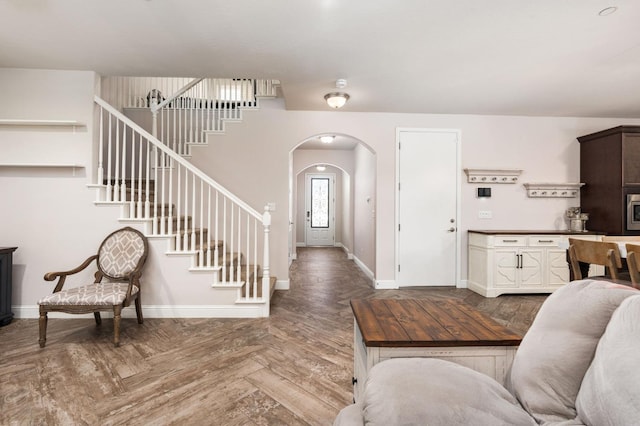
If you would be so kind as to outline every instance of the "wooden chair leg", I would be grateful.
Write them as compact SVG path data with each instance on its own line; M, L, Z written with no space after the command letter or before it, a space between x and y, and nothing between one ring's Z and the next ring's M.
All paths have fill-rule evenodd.
M114 347L118 347L120 343L120 334L121 312L121 306L114 306Z
M141 303L139 295L137 296L135 300L135 306L137 317L138 322L139 324L143 324L143 316L141 307Z
M47 321L48 322L47 312L45 311L41 308L40 310L39 325L39 345L42 349L43 348L45 347L46 339Z
M96 324L96 325L100 326L101 324L101 317L100 312L94 312L94 316Z

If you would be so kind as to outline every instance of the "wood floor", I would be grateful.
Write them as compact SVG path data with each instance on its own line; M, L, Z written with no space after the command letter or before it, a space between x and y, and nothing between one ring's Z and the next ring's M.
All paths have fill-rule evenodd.
M267 319L148 319L140 326L135 319L122 319L121 347L114 348L112 342L112 321L105 319L98 329L92 319L49 319L47 347L39 349L37 320L16 320L0 329L0 425L118 425L122 424L151 425L179 424L184 425L330 425L339 410L352 401L352 315L349 305L350 298L452 298L466 301L515 331L524 334L545 296L503 296L489 300L465 289L440 288L373 291L369 280L339 248L300 248L290 271L291 291L276 291L272 303L272 316Z

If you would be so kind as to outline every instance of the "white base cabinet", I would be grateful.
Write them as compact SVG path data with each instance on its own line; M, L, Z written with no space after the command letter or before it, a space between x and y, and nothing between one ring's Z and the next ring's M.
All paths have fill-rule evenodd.
M569 267L566 257L567 238L580 238L590 240L600 240L602 235L592 234L552 234L492 233L468 231L468 288L486 297L495 297L507 293L551 293L561 286L569 282Z

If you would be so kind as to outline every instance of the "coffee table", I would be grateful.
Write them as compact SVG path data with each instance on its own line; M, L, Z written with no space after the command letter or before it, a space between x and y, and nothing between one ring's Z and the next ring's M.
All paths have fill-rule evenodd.
M485 374L503 384L522 336L511 331L479 311L461 301L448 299L436 300L414 299L355 299L350 301L354 316L354 401L358 402L363 390L368 373L372 366L386 359L405 357L428 357L445 359L468 367Z

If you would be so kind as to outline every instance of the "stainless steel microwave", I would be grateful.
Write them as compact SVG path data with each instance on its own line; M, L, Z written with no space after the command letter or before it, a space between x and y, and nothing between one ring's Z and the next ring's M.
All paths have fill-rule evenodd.
M627 223L626 230L640 230L640 194L627 194Z

